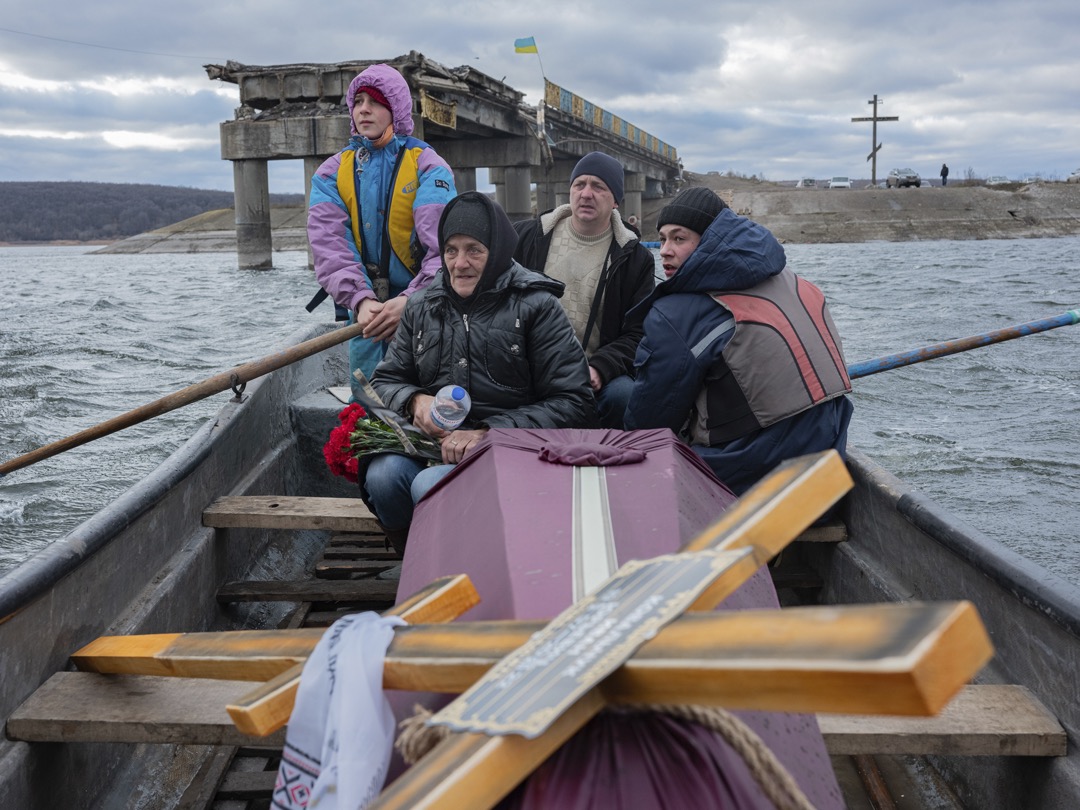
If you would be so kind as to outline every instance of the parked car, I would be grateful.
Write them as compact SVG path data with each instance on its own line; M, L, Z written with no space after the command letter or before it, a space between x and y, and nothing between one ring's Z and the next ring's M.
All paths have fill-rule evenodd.
M897 188L913 186L920 187L922 182L919 174L910 168L903 168L901 169L894 169L890 171L885 182L888 188Z
M845 176L835 176L830 179L828 183L828 189L851 189L852 185L850 179Z
M816 188L816 180L813 178L803 178L798 181L796 185L797 188Z
M995 186L1006 185L1011 182L1006 176L989 176L986 181L986 186Z
M1066 182L1073 183L1080 183L1080 169L1077 169L1070 174L1066 179Z

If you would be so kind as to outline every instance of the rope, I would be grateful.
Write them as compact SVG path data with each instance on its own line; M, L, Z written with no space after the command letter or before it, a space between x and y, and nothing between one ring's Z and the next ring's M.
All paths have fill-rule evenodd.
M427 726L427 720L434 714L420 704L414 704L414 714L399 723L400 734L393 745L400 754L407 765L413 765L450 734L450 729L444 726Z
M814 810L813 806L794 779L756 733L733 714L719 707L637 704L630 704L619 710L629 712L655 711L695 723L719 734L744 761L750 773L766 796L778 810ZM416 703L413 715L399 723L400 734L394 744L406 763L412 765L450 735L450 730L443 726L428 726L427 721L433 713Z

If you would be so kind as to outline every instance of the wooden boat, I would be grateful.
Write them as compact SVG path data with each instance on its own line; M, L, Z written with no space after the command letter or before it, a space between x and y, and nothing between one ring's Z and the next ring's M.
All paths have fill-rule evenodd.
M272 764L273 754L233 728L222 710L252 686L220 681L104 676L71 672L71 655L100 636L296 626L302 619L325 627L341 606L383 608L393 601L398 583L391 579L300 581L314 566L334 571L387 566L387 559L333 566L325 549L329 532L349 531L342 544L371 544L356 533L377 531L362 515L352 486L328 473L320 451L341 406L325 389L346 376L345 351L326 351L252 383L243 402L230 402L166 463L105 510L0 580L0 711L8 738L0 742L0 807L198 807L211 803L233 755L255 753ZM975 604L994 644L994 658L942 716L928 719L819 716L821 730L850 807L863 800L849 755L907 796L923 795L923 806L1072 808L1080 805L1080 754L1066 742L1080 731L1074 676L1080 655L1080 592L963 525L853 449L848 464L856 486L842 503L841 522L810 532L783 555L772 575L786 604L815 599L827 604L967 599ZM210 507L223 496L246 497L246 507ZM431 572L407 564L405 578L423 579ZM315 513L308 498L348 498L348 503L321 501ZM262 744L281 745L279 733ZM379 546L367 556L388 556Z

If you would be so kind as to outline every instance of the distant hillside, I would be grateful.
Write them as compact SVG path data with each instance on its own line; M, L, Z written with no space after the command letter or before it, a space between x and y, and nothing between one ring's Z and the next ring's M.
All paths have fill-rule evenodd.
M117 240L166 226L211 210L234 207L233 192L156 185L76 182L0 182L0 242L100 241ZM271 205L301 205L305 202L302 194L271 194Z

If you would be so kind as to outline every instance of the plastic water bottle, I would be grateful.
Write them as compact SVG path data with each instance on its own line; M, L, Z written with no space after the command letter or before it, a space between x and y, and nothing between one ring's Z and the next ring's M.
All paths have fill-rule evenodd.
M468 414L471 407L471 400L464 388L454 385L447 385L440 389L435 396L431 406L430 416L433 423L445 431L452 431L458 428L464 421Z

